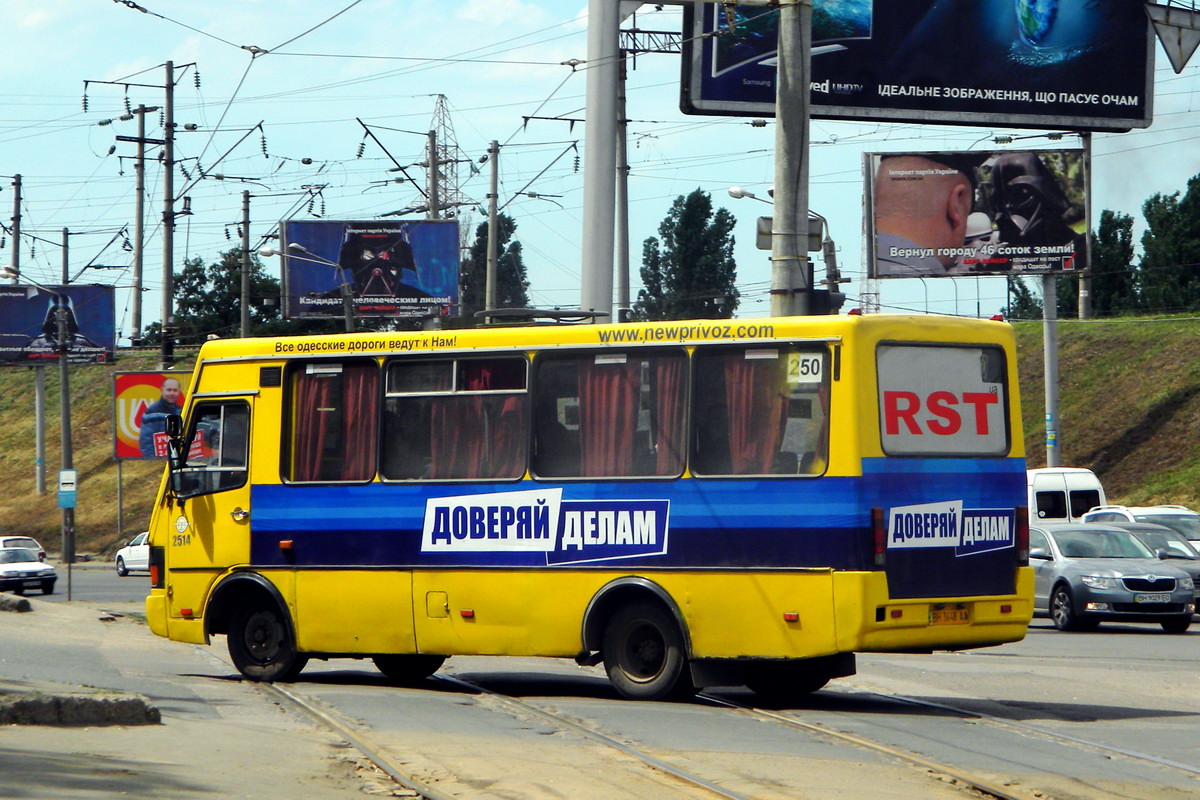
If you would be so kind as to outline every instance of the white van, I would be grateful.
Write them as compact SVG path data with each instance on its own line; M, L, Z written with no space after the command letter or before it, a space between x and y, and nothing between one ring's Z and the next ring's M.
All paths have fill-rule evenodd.
M1027 469L1028 501L1031 522L1077 522L1089 509L1106 504L1107 500L1104 490L1098 478L1090 469L1062 467Z

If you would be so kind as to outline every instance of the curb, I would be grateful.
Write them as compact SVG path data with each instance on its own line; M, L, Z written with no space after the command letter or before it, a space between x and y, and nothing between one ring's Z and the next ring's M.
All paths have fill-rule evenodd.
M33 608L30 602L27 598L7 593L0 593L0 611L7 611L21 613L28 612L32 612Z
M44 694L37 692L27 694L9 695L0 690L0 725L36 725L85 727L123 725L156 725L161 723L161 712L143 696L106 694L87 695L69 694Z

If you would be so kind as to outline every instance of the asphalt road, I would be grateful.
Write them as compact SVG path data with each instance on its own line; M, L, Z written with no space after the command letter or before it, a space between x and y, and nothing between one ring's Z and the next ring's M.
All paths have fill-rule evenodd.
M118 577L112 564L101 562L81 562L70 566L51 560L58 576L54 594L41 596L35 589L29 596L52 602L66 602L69 594L70 601L89 603L123 603L144 601L149 589L148 573L132 573L125 577Z

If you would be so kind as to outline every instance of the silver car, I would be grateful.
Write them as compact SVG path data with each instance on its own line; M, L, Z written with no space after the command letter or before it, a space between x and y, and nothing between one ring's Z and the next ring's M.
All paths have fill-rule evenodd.
M1187 573L1163 562L1128 530L1097 524L1067 524L1030 528L1030 563L1035 569L1035 613L1048 614L1058 630L1094 630L1102 621L1157 622L1169 633L1183 633L1189 628L1195 607L1194 582Z

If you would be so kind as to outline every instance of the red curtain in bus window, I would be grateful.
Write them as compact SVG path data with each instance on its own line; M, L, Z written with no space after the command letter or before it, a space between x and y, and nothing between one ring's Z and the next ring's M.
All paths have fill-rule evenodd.
M377 385L378 371L374 364L349 364L344 366L342 376L343 400L342 404L343 446L340 480L353 481L370 480L375 471L375 450L378 437L379 401Z
M337 376L332 374L311 374L297 373L295 377L295 388L296 404L293 425L292 470L291 479L297 481L313 481L320 480L325 445L333 415L331 408Z
M591 360L584 360L579 363L579 403L582 474L588 477L623 476L633 474L633 444L637 420L640 362L604 363L598 364Z
M524 473L525 456L524 397L496 395L469 395L435 398L432 416L432 478L512 479ZM524 361L508 360L498 365L482 362L463 362L459 391L485 391L493 389L519 389L524 387Z
M779 451L786 421L787 397L782 379L782 358L747 358L745 352L734 352L725 357L725 379L729 426L729 441L731 474L768 474L773 472L774 457Z
M660 476L677 475L682 473L685 441L684 437L686 360L681 354L661 357L654 360L654 409L656 425L655 448L656 467L655 474Z

